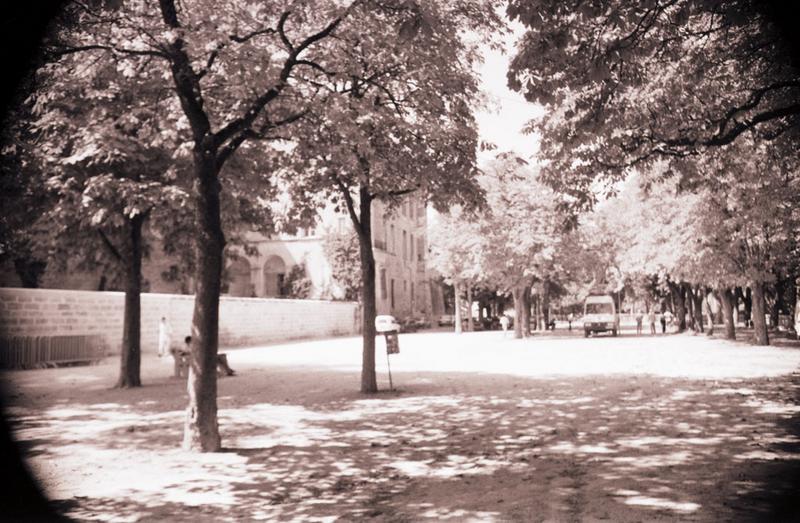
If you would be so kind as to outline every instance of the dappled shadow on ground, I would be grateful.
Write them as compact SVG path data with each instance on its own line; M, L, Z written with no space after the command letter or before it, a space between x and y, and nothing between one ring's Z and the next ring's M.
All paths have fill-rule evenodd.
M800 377L712 381L623 376L539 379L479 374L434 373L394 375L399 390L366 397L351 391L359 381L356 373L287 368L256 372L220 381L220 422L225 452L198 456L179 451L184 385L166 381L130 394L86 395L62 399L47 407L18 404L10 409L17 433L33 466L67 515L80 520L162 521L320 520L337 516L345 520L406 521L433 520L572 521L595 520L622 521L757 521L800 516L793 497L800 468Z

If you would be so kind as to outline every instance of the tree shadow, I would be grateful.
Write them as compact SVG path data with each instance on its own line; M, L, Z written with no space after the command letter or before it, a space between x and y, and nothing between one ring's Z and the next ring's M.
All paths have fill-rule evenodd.
M797 516L797 506L792 497L800 471L800 430L797 404L799 377L721 381L622 376L532 378L480 373L396 373L401 390L366 397L354 391L359 373L303 366L249 372L219 383L220 424L225 452L199 455L178 451L184 413L183 383L167 383L125 395L67 397L43 409L14 406L15 433L35 471L45 476L56 473L76 480L48 487L69 517L150 520L304 520L326 519L395 521L493 519L516 521L586 520L638 521L662 518L681 521L759 520Z

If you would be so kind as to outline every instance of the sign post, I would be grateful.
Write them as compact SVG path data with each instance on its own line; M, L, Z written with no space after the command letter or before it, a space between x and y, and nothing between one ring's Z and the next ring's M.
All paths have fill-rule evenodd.
M375 319L376 332L384 335L386 347L387 361L387 366L390 385L390 390L394 390L392 380L389 355L399 353L399 341L398 334L400 329L400 325L393 316L387 315L378 315Z
M390 390L394 390L393 387L389 355L399 353L399 344L398 335L397 331L388 331L384 333L386 345L387 363L388 373L390 385Z

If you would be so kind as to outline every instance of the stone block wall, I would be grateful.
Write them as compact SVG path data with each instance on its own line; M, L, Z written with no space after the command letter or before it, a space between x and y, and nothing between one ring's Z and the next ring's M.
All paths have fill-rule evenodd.
M0 288L0 337L75 335L99 335L105 338L108 353L120 353L123 324L124 293L44 289ZM296 339L356 334L361 326L357 303L307 300L236 298L222 296L220 303L220 348L253 345ZM142 352L154 354L157 350L158 323L162 316L167 318L172 328L174 345L182 345L184 336L191 334L191 321L195 297L188 295L146 293L141 296L142 309L141 316Z

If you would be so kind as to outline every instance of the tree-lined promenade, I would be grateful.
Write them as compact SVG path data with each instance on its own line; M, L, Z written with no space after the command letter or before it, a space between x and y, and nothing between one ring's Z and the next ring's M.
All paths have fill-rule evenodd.
M411 193L442 214L430 240L431 264L456 290L457 313L462 290L471 305L474 292L499 294L514 302L516 336L529 334L533 309L547 317L551 305L576 303L589 292L607 292L653 309L673 308L680 327L701 330L710 295L721 304L728 337L735 337L734 303L745 302L758 345L769 344L765 314L793 313L797 293L798 182L797 148L800 80L790 47L768 11L749 0L647 2L465 1L354 0L275 3L140 0L121 2L67 2L4 125L2 254L28 286L36 286L44 267L59 264L106 271L127 296L117 388L141 387L140 318L143 258L168 254L180 260L179 272L193 276L195 300L183 446L204 452L221 450L216 373L219 303L228 246L244 246L249 231L270 233L312 223L318 210L330 205L350 218L357 241L363 333L359 391L377 393L372 202L381 201L392 211ZM498 153L492 162L478 166L477 151L504 147L483 141L473 113L484 103L475 69L484 48L500 46L509 31L501 10L526 29L514 50L508 85L543 107L545 116L531 123L531 154ZM278 215L276 202L289 200L288 216Z
M642 308L671 309L681 328L703 329L708 300L721 305L728 338L735 337L736 311L741 303L745 321L755 327L754 343L768 345L767 314L774 328L783 314L793 321L797 296L800 189L797 159L800 117L800 74L797 68L797 40L779 5L745 0L649 2L604 1L604 2L510 1L507 14L527 29L515 50L508 75L510 87L544 107L547 115L529 124L540 140L537 160L526 165L507 161L499 169L518 173L510 184L492 168L485 188L496 203L486 212L466 219L458 209L442 226L454 248L441 244L438 267L449 283L513 295L517 317L524 316L516 335L526 334L532 293L545 312L553 298L557 304L575 304L591 290L610 293ZM509 197L517 187L531 187L531 176L554 190L564 228L554 230L547 205L539 204L526 209L528 197ZM475 229L485 241L466 257L458 254ZM508 260L525 260L517 266Z
M332 198L351 218L360 241L364 338L362 392L376 392L374 347L375 279L370 226L370 203L377 198L395 207L404 195L415 192L441 209L453 202L473 207L482 201L473 181L478 140L470 103L476 96L476 79L471 66L479 57L479 40L468 41L458 36L468 31L488 37L500 26L496 2L467 0L446 5L370 1L269 4L198 2L183 5L167 0L157 2L69 3L46 44L42 65L32 72L34 92L20 104L10 136L14 144L5 158L19 196L35 192L41 207L19 206L20 222L13 237L34 258L50 259L59 248L88 266L111 265L121 277L127 298L119 387L139 387L141 259L150 248L145 239L160 236L168 250L184 256L184 269L193 271L195 300L184 446L206 452L221 449L217 418L216 365L219 301L225 247L249 230L274 231L270 207L280 186L294 196L293 225L302 224Z
M686 521L788 521L797 516L798 437L796 397L800 356L797 346L760 348L691 334L584 338L559 328L554 334L515 340L497 331L455 335L450 332L400 334L400 353L390 357L395 391L367 397L352 392L360 374L360 340L353 337L226 351L238 376L220 381L220 416L225 452L199 456L177 450L186 385L170 377L172 364L147 354L142 362L143 379L149 385L135 390L108 390L116 368L110 361L87 368L43 369L2 375L16 393L10 400L15 433L47 495L70 518L221 521L342 519L350 521L535 520ZM389 387L384 358L379 359L377 379L382 388Z

